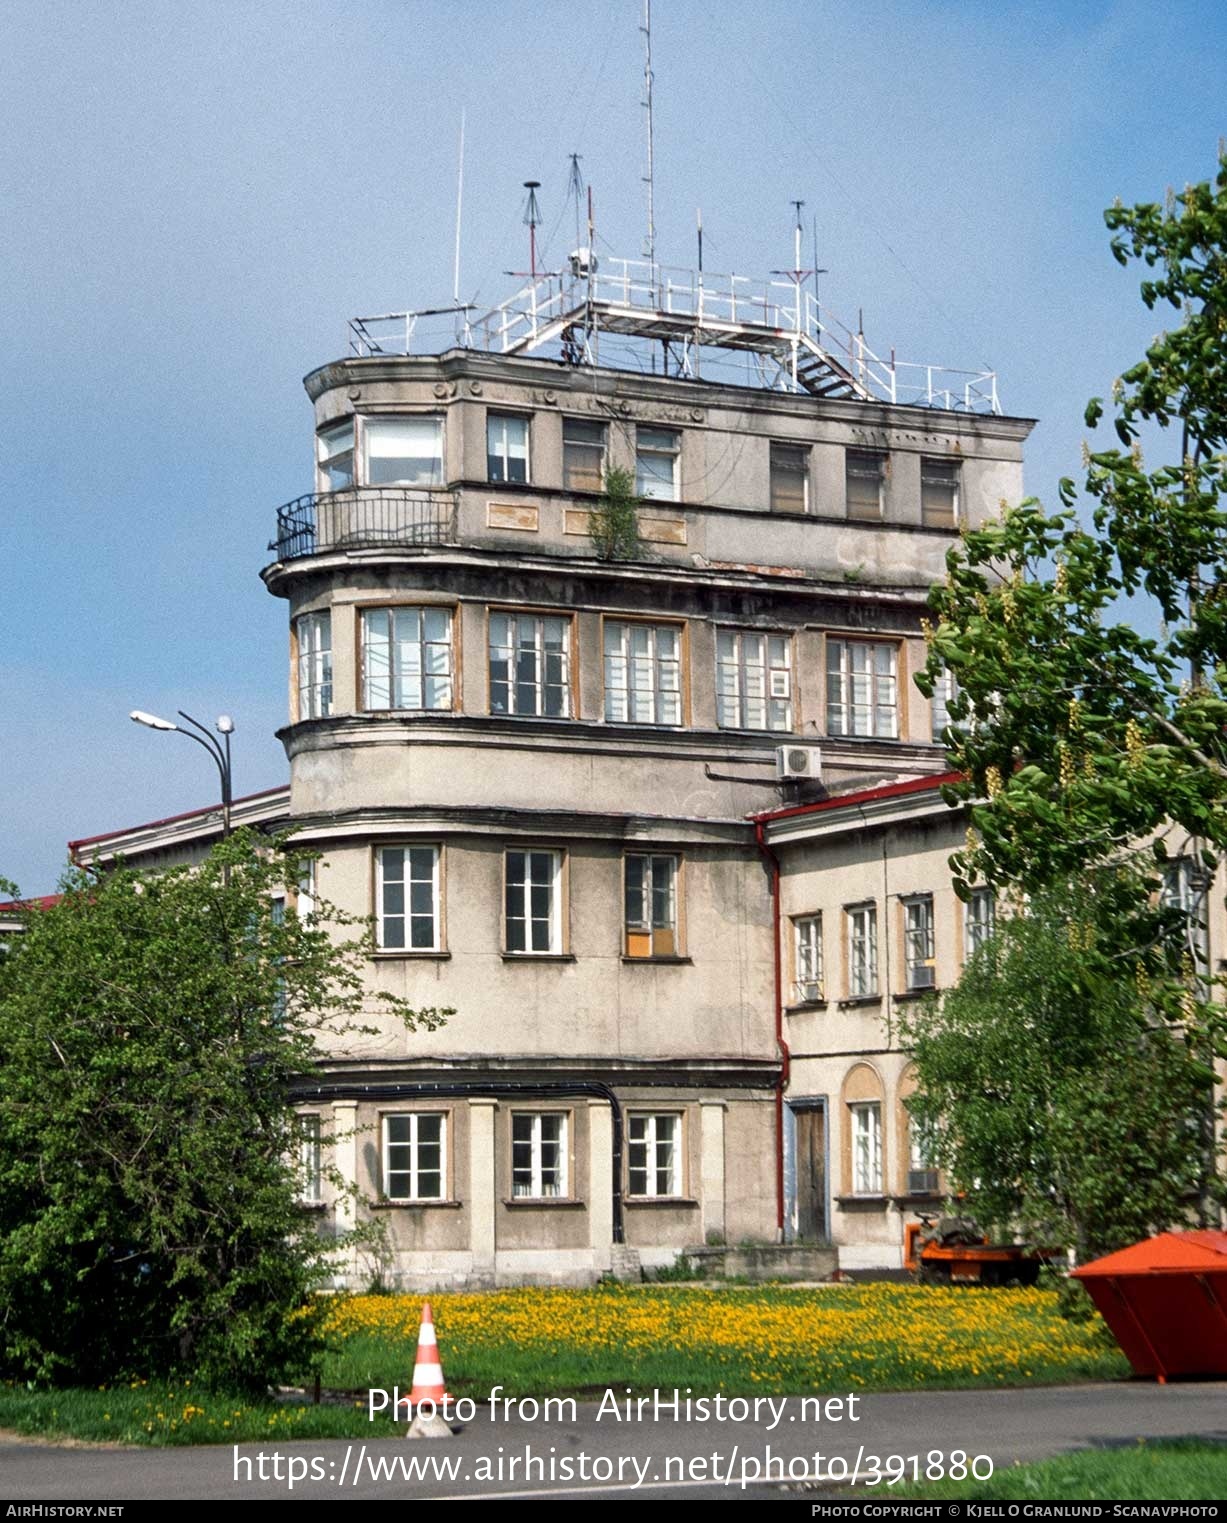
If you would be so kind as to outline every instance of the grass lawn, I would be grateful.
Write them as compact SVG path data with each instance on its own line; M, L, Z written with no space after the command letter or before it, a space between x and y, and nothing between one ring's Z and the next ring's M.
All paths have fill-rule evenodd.
M1015 1386L1118 1378L1128 1367L1098 1322L1070 1323L1058 1316L1055 1293L1038 1290L869 1285L848 1287L604 1286L589 1290L531 1289L432 1297L443 1366L451 1393L483 1398L496 1383L509 1395L598 1394L610 1385L641 1390L691 1386L696 1393L771 1394ZM154 1386L125 1384L105 1390L29 1391L23 1386L0 1383L0 1429L142 1444L230 1442L269 1438L382 1436L400 1427L367 1423L365 1402L329 1405L259 1402L201 1390L184 1381ZM325 1388L347 1391L411 1386L421 1304L418 1296L335 1297L328 1314L334 1343L322 1369Z
M1191 1439L1145 1442L1091 1451L1080 1451L1048 1461L1004 1469L985 1482L944 1482L894 1489L888 1494L875 1488L874 1498L921 1499L1041 1501L1091 1500L1192 1501L1227 1497L1227 1445ZM862 1490L855 1494L865 1501L869 1495Z

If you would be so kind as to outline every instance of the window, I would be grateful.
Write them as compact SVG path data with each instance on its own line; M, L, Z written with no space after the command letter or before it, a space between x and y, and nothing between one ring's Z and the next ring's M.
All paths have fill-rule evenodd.
M560 1198L567 1196L567 1158L566 1115L558 1113L520 1113L512 1115L512 1198Z
M921 457L921 503L922 523L928 526L954 529L958 521L960 465L958 461Z
M878 1101L853 1103L850 1107L852 1138L852 1190L854 1194L880 1194L882 1189L881 1106Z
M677 1114L633 1114L628 1117L628 1195L642 1197L668 1197L681 1195L681 1116Z
M494 413L487 413L487 455L488 481L500 483L527 483L529 479L528 464L528 419Z
M935 682L930 704L931 714L931 736L934 743L943 743L943 732L951 723L949 707L959 691L954 674L943 668Z
M492 612L489 617L489 655L490 713L567 718L571 716L571 688L570 655L571 623L570 618L522 613Z
M606 425L575 418L563 418L563 485L565 490L583 492L600 492L603 486L606 442Z
M849 908L846 912L848 931L848 990L850 998L858 998L876 995L878 991L876 906L870 904Z
M669 501L678 501L678 460L680 448L680 435L674 431L639 427L636 433L636 492L640 497Z
M505 855L505 951L511 954L561 954L563 950L561 902L563 853L551 850L508 850Z
M314 919L318 889L318 860L314 858L303 859L299 864L295 912L300 920L310 922Z
M372 486L389 485L438 486L443 480L442 419L438 417L416 416L388 418L365 418L362 423L365 465L364 483Z
M393 846L377 849L377 945L383 951L437 951L441 949L441 925L439 887L439 849L434 846Z
M821 914L794 918L794 998L797 1003L821 1001L824 997L824 977Z
M880 520L883 516L883 485L885 473L886 456L878 452L850 450L846 452L846 511L848 519L863 520Z
M317 460L320 490L331 492L354 486L354 421L351 417L344 422L321 430L317 436Z
M278 976L274 989L271 1014L274 1022L279 1024L284 1021L288 1006L288 991L284 976ZM285 924L286 916L286 897L280 894L271 897L270 916L272 925L278 933ZM273 960L276 965L284 966L284 956L277 956Z
M927 895L904 901L904 963L907 990L914 991L934 988L936 983L935 966L933 899Z
M894 644L827 639L827 730L830 735L850 735L895 738L898 734L897 648Z
M934 1163L936 1155L936 1129L931 1121L907 1111L907 1128L909 1144L907 1186L907 1194L937 1194L940 1188L939 1173Z
M1204 974L1208 963L1209 950L1206 917L1206 892L1209 885L1209 876L1191 856L1181 856L1168 863L1164 869L1161 902L1165 908L1179 910L1185 918L1185 932L1186 944L1200 974Z
M452 609L444 607L401 607L363 610L362 618L363 707L368 710L389 709L447 710L453 707Z
M298 1157L300 1181L300 1200L314 1204L322 1199L321 1134L321 1119L319 1115L304 1115L298 1117Z
M446 1159L446 1116L438 1111L386 1115L383 1119L384 1131L384 1194L388 1200L440 1200L444 1198Z
M678 927L678 860L676 856L634 853L626 855L624 867L625 911L625 954L629 957L649 958L675 956L681 951Z
M972 890L971 896L964 906L964 959L970 959L993 934L995 927L995 893L990 887L979 887Z
M330 612L324 611L304 615L296 620L298 719L303 720L327 716L331 712L332 694L332 680Z
M770 448L770 509L777 512L806 513L809 505L809 447L771 443Z
M783 732L792 730L791 679L791 641L787 636L762 634L745 631L717 629L717 719L719 727Z
M604 630L605 715L607 721L680 725L682 720L681 659L681 631L679 627L607 621Z

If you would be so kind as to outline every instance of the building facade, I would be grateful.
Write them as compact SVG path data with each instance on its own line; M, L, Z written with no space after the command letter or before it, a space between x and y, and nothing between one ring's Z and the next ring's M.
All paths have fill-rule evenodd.
M406 1034L398 1025L328 1056L326 1079L298 1097L309 1126L336 1139L334 1164L367 1203L357 1208L318 1172L312 1203L340 1228L359 1210L386 1223L389 1274L403 1286L589 1280L611 1270L664 1265L696 1243L832 1239L847 1266L900 1263L907 1209L930 1196L922 1151L905 1141L906 1064L887 1033L891 1001L952 977L956 960L944 924L952 819L937 795L944 714L911 681L927 660L920 619L955 534L1022 493L1022 447L1031 423L958 405L912 405L873 394L846 365L818 367L782 389L598 364L573 338L562 359L462 345L426 354L388 353L369 344L305 378L314 413L315 491L280 509L264 586L287 605L289 787L251 805L265 824L284 820L321 860L312 892L374 921L370 987L457 1012L438 1032ZM154 860L199 849L216 825L205 814L77 844L78 854ZM640 499L637 545L611 546L601 532L610 467L626 470Z

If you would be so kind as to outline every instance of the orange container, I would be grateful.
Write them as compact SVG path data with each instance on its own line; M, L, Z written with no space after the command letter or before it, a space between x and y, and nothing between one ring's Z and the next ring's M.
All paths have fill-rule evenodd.
M1089 1263L1073 1273L1081 1280L1138 1375L1152 1376L1162 1383L1175 1376L1227 1376L1227 1233L1210 1229L1164 1233Z

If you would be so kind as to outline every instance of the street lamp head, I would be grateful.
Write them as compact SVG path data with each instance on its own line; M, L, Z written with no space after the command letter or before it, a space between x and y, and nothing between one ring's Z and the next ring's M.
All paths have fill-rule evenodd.
M135 710L130 712L130 719L139 724L156 730L175 731L179 729L177 725L170 721L143 711Z
M223 714L217 717L216 728L219 733L226 735L233 733L235 729L235 725L232 717L228 714Z

